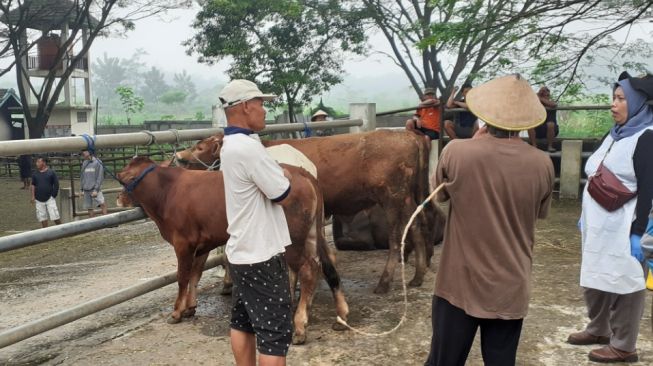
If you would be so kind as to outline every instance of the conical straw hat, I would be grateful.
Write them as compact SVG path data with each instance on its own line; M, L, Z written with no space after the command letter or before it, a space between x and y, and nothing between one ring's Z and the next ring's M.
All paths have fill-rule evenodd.
M469 109L480 119L488 124L504 130L515 131L531 129L543 123L546 118L546 111L539 99L527 81L517 73L491 80L470 90L466 96L466 102Z

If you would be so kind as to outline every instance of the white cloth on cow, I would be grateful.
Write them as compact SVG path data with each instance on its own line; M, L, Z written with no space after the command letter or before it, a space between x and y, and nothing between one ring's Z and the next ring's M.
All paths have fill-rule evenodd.
M279 163L300 167L309 172L313 177L317 179L317 169L314 163L300 151L293 147L287 144L278 145L265 148L271 156Z
M285 252L285 246L290 245L291 241L283 208L271 201L284 195L290 188L290 183L283 173L282 169L266 151L256 134L247 135L242 133L225 134L223 147L221 149L221 170L224 176L226 210L227 214L229 239L225 249L228 260L234 264L251 264L265 261L277 254Z

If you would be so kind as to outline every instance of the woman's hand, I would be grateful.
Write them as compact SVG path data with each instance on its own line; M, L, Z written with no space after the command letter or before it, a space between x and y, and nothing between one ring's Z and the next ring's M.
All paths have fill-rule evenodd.
M642 236L641 235L631 234L630 239L630 243L631 255L636 258L639 262L643 262L644 260L644 256L641 248L641 244L640 244Z

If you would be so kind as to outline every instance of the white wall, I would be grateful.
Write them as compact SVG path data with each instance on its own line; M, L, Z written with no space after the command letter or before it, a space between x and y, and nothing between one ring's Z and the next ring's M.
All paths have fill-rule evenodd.
M5 121L4 117L0 115L0 141L4 141L11 140L11 129L9 123Z

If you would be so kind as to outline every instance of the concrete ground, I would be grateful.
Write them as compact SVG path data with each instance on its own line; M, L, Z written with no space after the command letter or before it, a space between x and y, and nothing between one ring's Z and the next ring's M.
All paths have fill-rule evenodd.
M165 322L176 293L175 284L0 350L0 365L233 365L228 335L229 298L219 295L220 270L209 270L202 279L197 316L174 326ZM177 267L172 248L161 239L152 223L140 222L28 248L0 254L0 332L173 270ZM586 356L591 347L572 346L563 342L569 333L581 329L585 323L585 309L578 283L580 239L575 225L579 214L579 202L555 201L549 219L540 222L537 228L533 272L533 287L529 315L525 320L517 361L518 365L591 365ZM322 283L315 298L309 323L307 344L290 348L288 365L422 365L427 355L431 333L431 298L441 248L437 247L431 268L422 287L408 289L407 322L389 336L369 337L359 335L351 331L337 332L330 329L335 317L335 310L327 285ZM387 251L368 252L338 252L338 267L351 312L349 324L368 332L381 332L395 327L404 310L399 271L389 295L377 295L372 292L387 256ZM0 181L0 236L37 226L26 193L17 189L19 183ZM650 314L651 298L649 294L638 341L641 361L635 365L653 365L653 339ZM478 341L471 350L468 365L482 365ZM408 280L412 277L413 267L410 261L406 268Z

